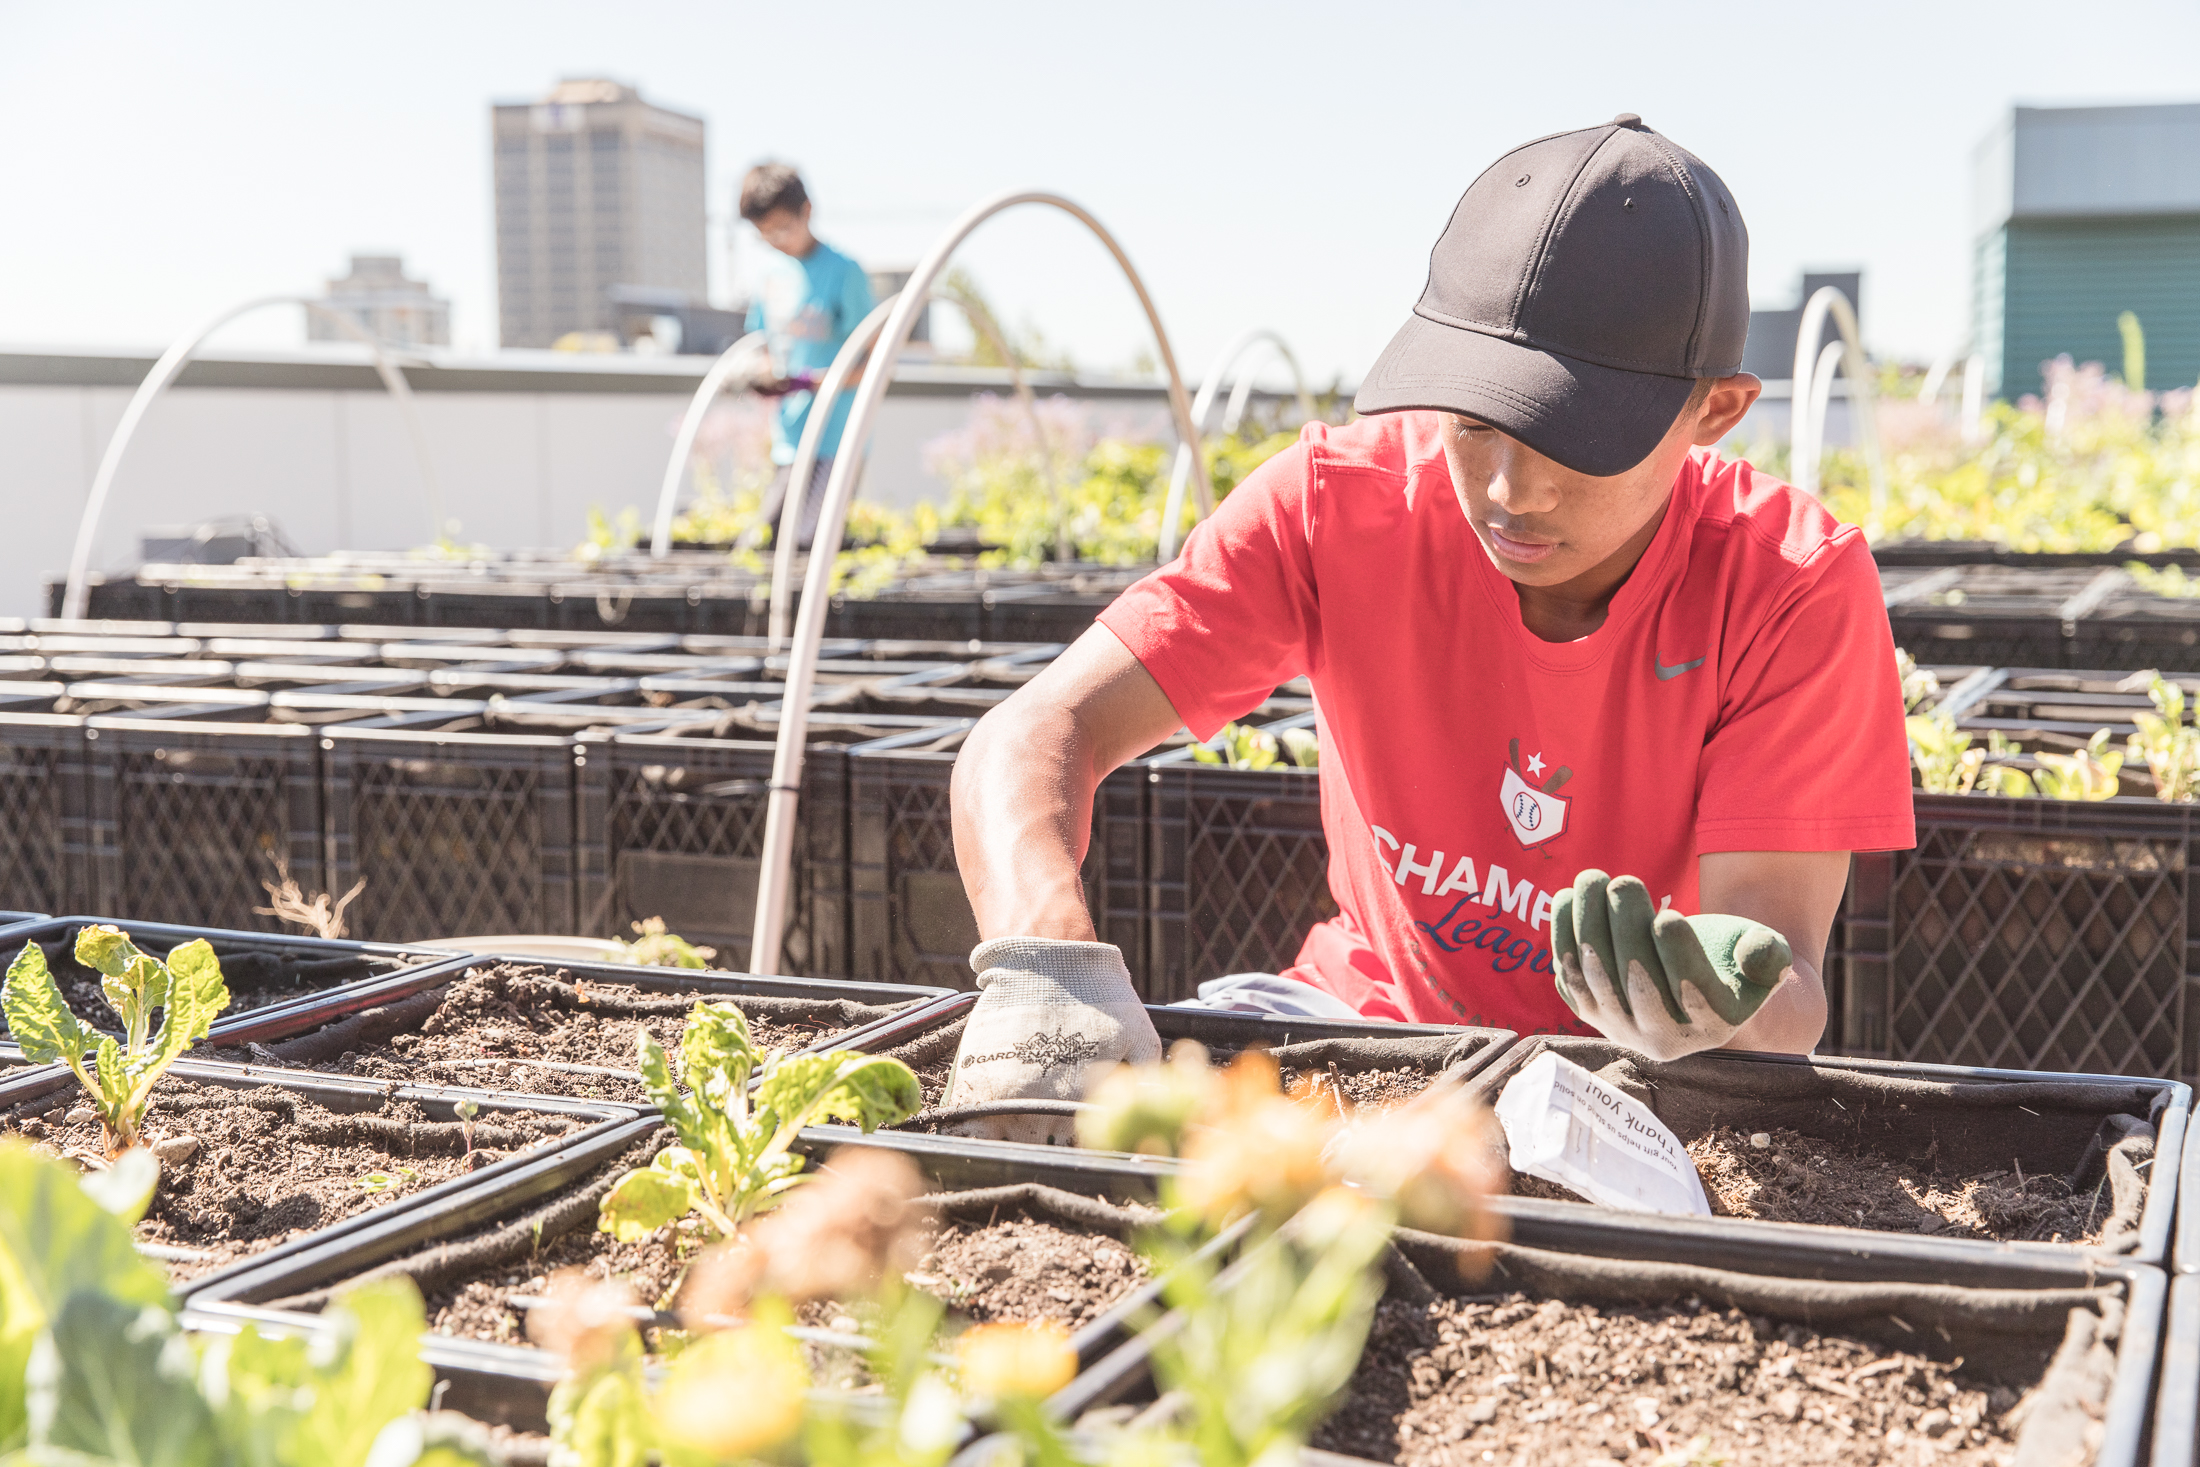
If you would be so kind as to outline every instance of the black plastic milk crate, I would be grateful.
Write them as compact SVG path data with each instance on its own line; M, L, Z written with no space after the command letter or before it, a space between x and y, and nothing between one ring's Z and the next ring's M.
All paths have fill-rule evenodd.
M576 931L575 741L570 736L461 733L335 728L322 731L331 890L344 891L363 877L367 883L351 911L359 933L384 940L413 941L493 933L562 933Z
M0 900L13 907L56 911L95 908L91 855L92 837L83 718L60 713L0 714Z
M180 719L91 718L84 733L91 816L92 909L150 911L185 915L207 926L280 931L279 919L255 912L269 901L262 881L274 880L279 864L308 892L326 891L319 730L297 723L234 724Z
M670 930L717 949L719 963L739 967L748 964L775 748L771 742L643 733L590 732L580 740L577 771L580 931L596 936L631 937L631 923L661 916ZM781 972L819 978L850 977L847 791L844 745L815 741L806 750Z
M950 786L955 755L952 748L909 748L913 735L858 746L849 754L851 947L856 976L871 980L941 985L966 990L975 986L967 961L980 936L954 854ZM1135 764L1111 774L1096 793L1093 826L1083 870L1087 901L1100 939L1120 946L1139 992L1149 998L1143 926L1142 829L1145 795L1142 772ZM970 724L967 720L930 741L958 747Z
M1310 928L1338 913L1328 885L1329 854L1321 820L1318 772L1286 767L1247 771L1207 765L1174 755L1146 763L1146 993L1149 1001L1165 1003L1195 996L1199 983L1236 972L1280 972L1292 965Z
M2200 853L2200 807L2130 797L2094 803L1917 793L1915 850L1859 855L1854 861L1837 934L1842 1000L1838 1031L1846 1054L1898 1061L2190 1079L2200 1071L2200 1017L2191 1000L2200 930L2190 875Z
M2078 626L2092 614L2108 586L2097 578L2114 573L2084 568L2034 570L1987 565L1944 568L1921 575L1902 570L1883 576L1884 595L1895 643L1922 664L1950 663L2058 668L2074 665L2072 649Z

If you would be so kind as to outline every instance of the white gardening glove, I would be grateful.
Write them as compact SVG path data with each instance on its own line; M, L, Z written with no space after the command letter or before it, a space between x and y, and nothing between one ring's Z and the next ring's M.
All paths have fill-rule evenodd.
M1580 872L1572 888L1558 893L1552 917L1554 976L1560 996L1579 1017L1615 1043L1661 1062L1724 1045L1794 973L1789 946L1777 931L1748 919L1715 913L1693 917L1655 909L1644 883L1632 876L1611 878L1594 869Z
M981 993L967 1021L943 1105L949 1109L998 1101L1083 1099L1088 1072L1120 1062L1151 1063L1161 1058L1160 1038L1132 986L1120 949L1110 944L1008 936L979 944L970 957ZM975 1118L945 1127L952 1134L1049 1144L1075 1144L1072 1115L999 1115Z

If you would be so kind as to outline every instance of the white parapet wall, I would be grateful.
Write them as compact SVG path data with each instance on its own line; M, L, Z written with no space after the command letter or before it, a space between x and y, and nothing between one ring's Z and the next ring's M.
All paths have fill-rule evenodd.
M291 352L213 353L191 363L141 426L117 480L90 563L96 571L136 565L141 530L255 513L269 515L302 553L400 549L429 543L433 529L415 458L400 418L362 350L336 346ZM652 507L680 416L709 360L511 352L493 358L421 357L406 366L447 507L464 541L505 548L573 545L583 539L588 508ZM8 530L0 539L0 617L43 615L42 583L65 570L80 511L109 436L156 355L0 348L0 495ZM873 439L863 496L896 507L945 494L923 468L924 445L965 425L976 394L1010 392L1007 372L908 364L899 369ZM1173 442L1163 387L1033 375L1034 390L1090 403L1108 423Z

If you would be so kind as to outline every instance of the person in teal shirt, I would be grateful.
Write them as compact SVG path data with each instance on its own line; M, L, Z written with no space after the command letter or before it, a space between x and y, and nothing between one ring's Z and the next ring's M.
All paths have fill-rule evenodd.
M773 417L773 459L778 468L762 508L765 521L776 529L788 491L793 460L811 410L815 387L853 330L875 306L867 275L857 263L818 239L810 232L811 203L797 171L783 164L767 163L750 169L740 190L739 213L778 254L766 271L747 316L746 330L766 333L778 404ZM828 478L852 401L852 391L838 398L821 439L816 467L805 490L797 547L809 550Z

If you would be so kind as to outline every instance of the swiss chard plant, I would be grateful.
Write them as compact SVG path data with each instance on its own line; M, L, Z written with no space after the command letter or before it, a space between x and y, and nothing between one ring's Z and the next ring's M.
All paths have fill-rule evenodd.
M2157 711L2133 715L2138 732L2126 741L2131 757L2145 760L2154 778L2157 796L2164 801L2185 802L2200 796L2200 719L2188 720L2183 687L2155 673L2150 674L2149 695Z
M193 939L172 951L166 964L137 948L119 927L90 924L77 933L76 961L101 974L103 997L122 1021L123 1038L102 1034L80 1020L67 1005L38 946L27 942L10 966L0 996L10 1033L28 1060L43 1063L61 1060L75 1073L100 1118L110 1158L139 1143L140 1129L160 1075L206 1033L231 1000L216 955L207 941ZM155 1010L163 1015L157 1031L151 1025Z
M248 1324L234 1335L187 1335L163 1275L135 1251L130 1230L152 1198L159 1168L147 1152L128 1154L111 1170L85 1175L18 1142L0 1142L0 1462L165 1465L169 1467L366 1467L462 1467L487 1461L462 1443L444 1442L422 1414L434 1373L417 1355L425 1318L417 1291L408 1279L381 1280L340 1295L314 1334L270 1339Z
M782 1055L757 1049L742 1011L733 1003L698 1003L688 1016L681 1040L677 1078L665 1051L644 1032L639 1042L640 1068L648 1093L679 1140L645 1167L624 1175L600 1203L599 1229L631 1242L694 1211L720 1236L731 1236L749 1218L774 1206L804 1180L804 1158L790 1149L802 1128L827 1121L855 1122L866 1132L906 1119L923 1104L916 1074L898 1060L848 1051ZM761 1070L761 1078L752 1095L749 1080Z

